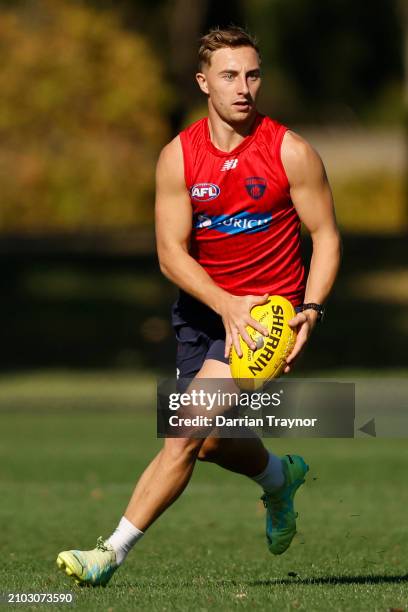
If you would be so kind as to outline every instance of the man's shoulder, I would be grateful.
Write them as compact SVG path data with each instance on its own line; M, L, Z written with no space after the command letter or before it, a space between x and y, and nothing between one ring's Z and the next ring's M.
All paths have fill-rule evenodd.
M317 172L319 173L323 171L323 165L319 154L307 140L297 133L291 130L287 130L282 141L281 152L281 159L287 174L288 178L305 175L306 176L311 172Z
M307 140L299 134L289 129L285 133L282 143L282 155L291 160L300 162L305 161L312 157L318 156L317 152Z
M160 157L164 156L165 157L171 156L178 153L178 152L181 148L180 134L178 134L162 148L160 153Z
M161 151L160 155L160 159L174 156L178 157L182 156L183 141L187 138L191 139L197 132L201 132L204 122L207 121L207 117L202 117L204 118L199 119L188 125L175 136L170 142L165 145Z
M158 166L166 166L175 164L179 164L183 160L182 147L181 143L180 134L177 135L161 149L160 154L158 160Z
M180 136L178 135L162 148L158 159L156 173L158 177L165 177L167 180L178 181L184 178L183 164L183 156L180 138Z

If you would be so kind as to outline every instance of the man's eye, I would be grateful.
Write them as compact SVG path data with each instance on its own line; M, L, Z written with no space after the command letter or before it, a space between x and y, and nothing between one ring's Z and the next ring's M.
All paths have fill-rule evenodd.
M233 78L233 74L231 73L225 73L224 76L225 79L228 80L232 80Z
M260 75L258 74L252 74L254 75L250 75L249 78L250 80L255 81L259 79L260 77Z

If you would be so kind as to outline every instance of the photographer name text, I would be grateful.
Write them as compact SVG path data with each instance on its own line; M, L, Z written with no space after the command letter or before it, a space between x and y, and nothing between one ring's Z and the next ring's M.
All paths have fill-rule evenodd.
M316 427L317 418L283 418L272 415L266 415L262 417L249 417L247 416L231 418L220 415L213 417L198 415L194 417L180 417L176 415L169 416L169 425L172 427L247 427L281 427L290 429L300 427L305 428Z

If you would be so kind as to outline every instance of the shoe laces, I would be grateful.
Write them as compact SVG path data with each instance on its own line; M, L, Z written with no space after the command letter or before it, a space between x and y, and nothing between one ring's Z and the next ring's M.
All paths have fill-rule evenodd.
M97 540L96 549L102 552L108 552L108 547L105 542L102 536L99 536Z
M279 513L285 510L285 505L287 507L288 503L282 496L265 493L260 499L263 501L264 507L268 509L268 500L271 502L269 506L269 511L273 520L279 520ZM294 512L294 518L298 518L298 512Z
M283 508L285 504L285 500L282 496L269 493L265 493L260 499L262 500L265 508L269 507L268 506L268 500L273 509L279 511Z

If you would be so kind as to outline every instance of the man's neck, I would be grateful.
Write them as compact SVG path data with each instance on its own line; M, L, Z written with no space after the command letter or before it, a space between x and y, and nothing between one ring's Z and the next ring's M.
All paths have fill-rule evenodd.
M257 114L256 112L243 123L230 124L221 119L210 107L209 112L208 123L211 141L215 147L225 152L229 152L239 146L243 139L251 133L256 119Z

